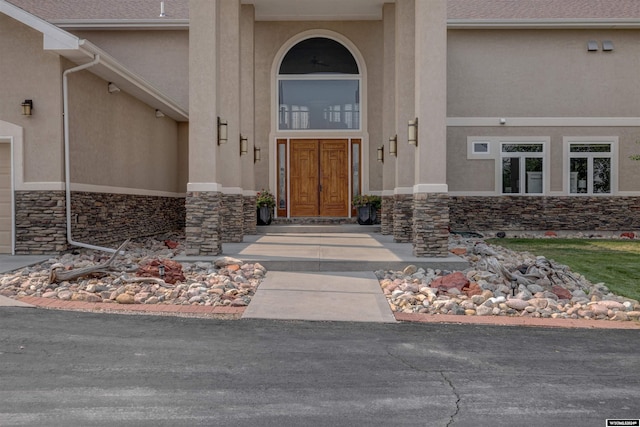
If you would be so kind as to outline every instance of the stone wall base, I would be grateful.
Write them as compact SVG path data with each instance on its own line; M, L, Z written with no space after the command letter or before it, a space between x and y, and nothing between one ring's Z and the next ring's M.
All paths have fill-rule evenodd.
M152 236L174 231L180 230L184 227L185 209L185 200L181 198L102 193L101 193L72 192L71 198L72 226L72 234L75 241L97 245L104 245L120 243L129 238Z
M151 236L182 229L184 225L184 199L178 198L101 193L73 192L71 196L71 221L72 237L74 241L101 246L105 246L120 243L129 238ZM64 191L16 191L15 195L16 211L16 254L54 254L68 250L66 223L66 197Z
M394 196L393 221L393 233L394 241L400 243L408 243L413 241L413 195L398 194Z
M218 255L222 253L221 229L222 223L221 211L222 209L222 194L219 192L188 192L186 200L186 224L185 228L186 246L186 255Z
M395 200L394 196L382 196L381 211L379 217L381 228L381 234L385 235L389 235L393 234L394 224L393 224Z
M18 191L14 192L15 200L15 254L54 254L62 252L68 249L66 234L66 208L64 191Z
M526 197L504 196L487 197L465 196L455 196L450 198L450 209L451 229L459 231L506 230L540 230L615 231L640 229L640 197L617 197L613 196L591 197L564 196L554 197Z
M242 242L243 238L244 218L244 202L242 194L223 194L222 197L221 214L222 226L220 234L222 242Z
M448 250L449 226L449 196L445 193L416 193L413 197L413 252L415 257L447 257L449 253Z
M257 217L256 196L243 196L243 205L244 223L243 230L245 235L253 235L257 234Z

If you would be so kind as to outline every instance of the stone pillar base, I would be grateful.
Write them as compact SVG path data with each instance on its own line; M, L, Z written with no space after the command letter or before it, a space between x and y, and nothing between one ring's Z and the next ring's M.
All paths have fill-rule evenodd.
M412 216L413 218L413 195L409 194L396 194L394 197L393 224L393 233L394 241L398 243L408 243L412 241L413 229Z
M381 234L385 235L389 235L393 234L393 229L394 207L394 196L383 196L382 199L380 218L381 230Z
M242 242L243 238L244 220L244 209L243 211L244 202L242 194L222 194L222 205L221 214L222 226L220 235L222 242L233 242L235 243Z
M253 235L257 234L257 215L256 196L244 196L243 199L244 226L244 235Z
M54 254L62 252L68 249L66 234L66 207L64 191L15 191L15 254Z
M416 193L413 197L414 204L413 213L413 230L414 234L413 243L413 254L417 257L447 257L449 253L448 250L449 226L449 196L445 193Z
M186 200L186 224L185 228L186 242L186 255L218 255L222 253L221 229L222 223L221 213L222 207L222 194L218 192L188 192Z

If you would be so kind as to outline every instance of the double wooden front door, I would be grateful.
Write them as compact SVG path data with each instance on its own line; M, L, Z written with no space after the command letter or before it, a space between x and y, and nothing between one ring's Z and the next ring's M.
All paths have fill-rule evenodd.
M345 139L319 140L290 140L290 178L291 200L291 216L297 217L306 216L322 216L341 217L348 216L349 210L349 141Z

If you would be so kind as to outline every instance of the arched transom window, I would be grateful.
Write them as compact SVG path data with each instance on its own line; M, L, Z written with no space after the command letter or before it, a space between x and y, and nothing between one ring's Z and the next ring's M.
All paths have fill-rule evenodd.
M315 37L303 40L292 47L284 57L280 65L278 76L278 130L336 130L341 129L360 130L360 95L361 75L358 65L350 51L338 41L323 37Z

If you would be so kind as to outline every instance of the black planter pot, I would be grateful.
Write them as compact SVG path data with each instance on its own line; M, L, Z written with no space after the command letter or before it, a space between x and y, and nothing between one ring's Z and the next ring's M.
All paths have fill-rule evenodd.
M262 206L257 208L257 225L269 225L272 221L272 208L271 208L267 206Z
M377 217L377 210L373 205L368 204L363 206L359 206L357 209L357 220L358 224L363 225L370 225L375 224Z

